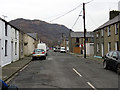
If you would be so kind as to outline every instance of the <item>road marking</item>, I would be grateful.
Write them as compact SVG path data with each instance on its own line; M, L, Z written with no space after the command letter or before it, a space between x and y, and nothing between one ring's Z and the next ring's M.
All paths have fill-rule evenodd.
M95 90L98 90L89 82L86 83Z
M18 75L18 73L15 73L13 76L6 81L4 81L8 84L14 77Z
M78 71L73 68L73 71L81 77L83 76L78 72Z
M46 58L49 60L53 60L53 58Z
M23 67L20 71L22 71L27 67L29 66L27 65Z

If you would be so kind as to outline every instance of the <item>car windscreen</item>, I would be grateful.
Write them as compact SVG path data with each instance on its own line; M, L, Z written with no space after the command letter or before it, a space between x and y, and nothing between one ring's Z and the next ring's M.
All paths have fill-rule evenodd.
M36 49L35 52L43 52L45 50L41 49Z

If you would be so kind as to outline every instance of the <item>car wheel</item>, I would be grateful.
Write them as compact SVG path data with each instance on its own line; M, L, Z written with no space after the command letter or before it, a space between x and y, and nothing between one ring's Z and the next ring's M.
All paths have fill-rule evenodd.
M33 60L36 58L32 57L32 61Z
M46 60L46 56L45 56L41 58L44 60Z
M103 67L104 69L108 69L107 62L105 60L103 63Z
M120 74L120 64L118 64L117 68L117 72L119 76Z

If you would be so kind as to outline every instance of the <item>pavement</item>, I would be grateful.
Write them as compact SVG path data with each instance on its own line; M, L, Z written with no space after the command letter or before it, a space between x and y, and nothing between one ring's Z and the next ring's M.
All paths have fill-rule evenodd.
M104 60L103 58L97 58L93 56L86 56L86 59L90 60L94 60L102 63ZM84 58L84 56L82 55L69 52L67 52L68 54L76 56L82 58Z
M5 82L9 79L19 71L25 66L31 62L31 58L29 55L28 57L24 57L24 58L10 64L3 67L2 70L2 80L5 81ZM92 57L88 57L88 55L86 59L91 60L95 60L102 63L103 61L103 59L95 58L91 56ZM83 55L76 54L72 53L68 53L68 54L73 55L77 57L83 58Z
M5 82L18 72L20 70L29 63L31 62L31 58L29 55L28 57L24 57L24 58L14 62L3 67L2 68L2 80L5 81Z

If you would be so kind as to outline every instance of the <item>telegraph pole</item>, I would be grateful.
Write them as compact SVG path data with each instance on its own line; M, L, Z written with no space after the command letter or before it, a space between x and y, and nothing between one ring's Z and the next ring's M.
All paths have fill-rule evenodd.
M83 3L83 17L84 29L84 58L86 58L86 34L85 21L85 3Z

